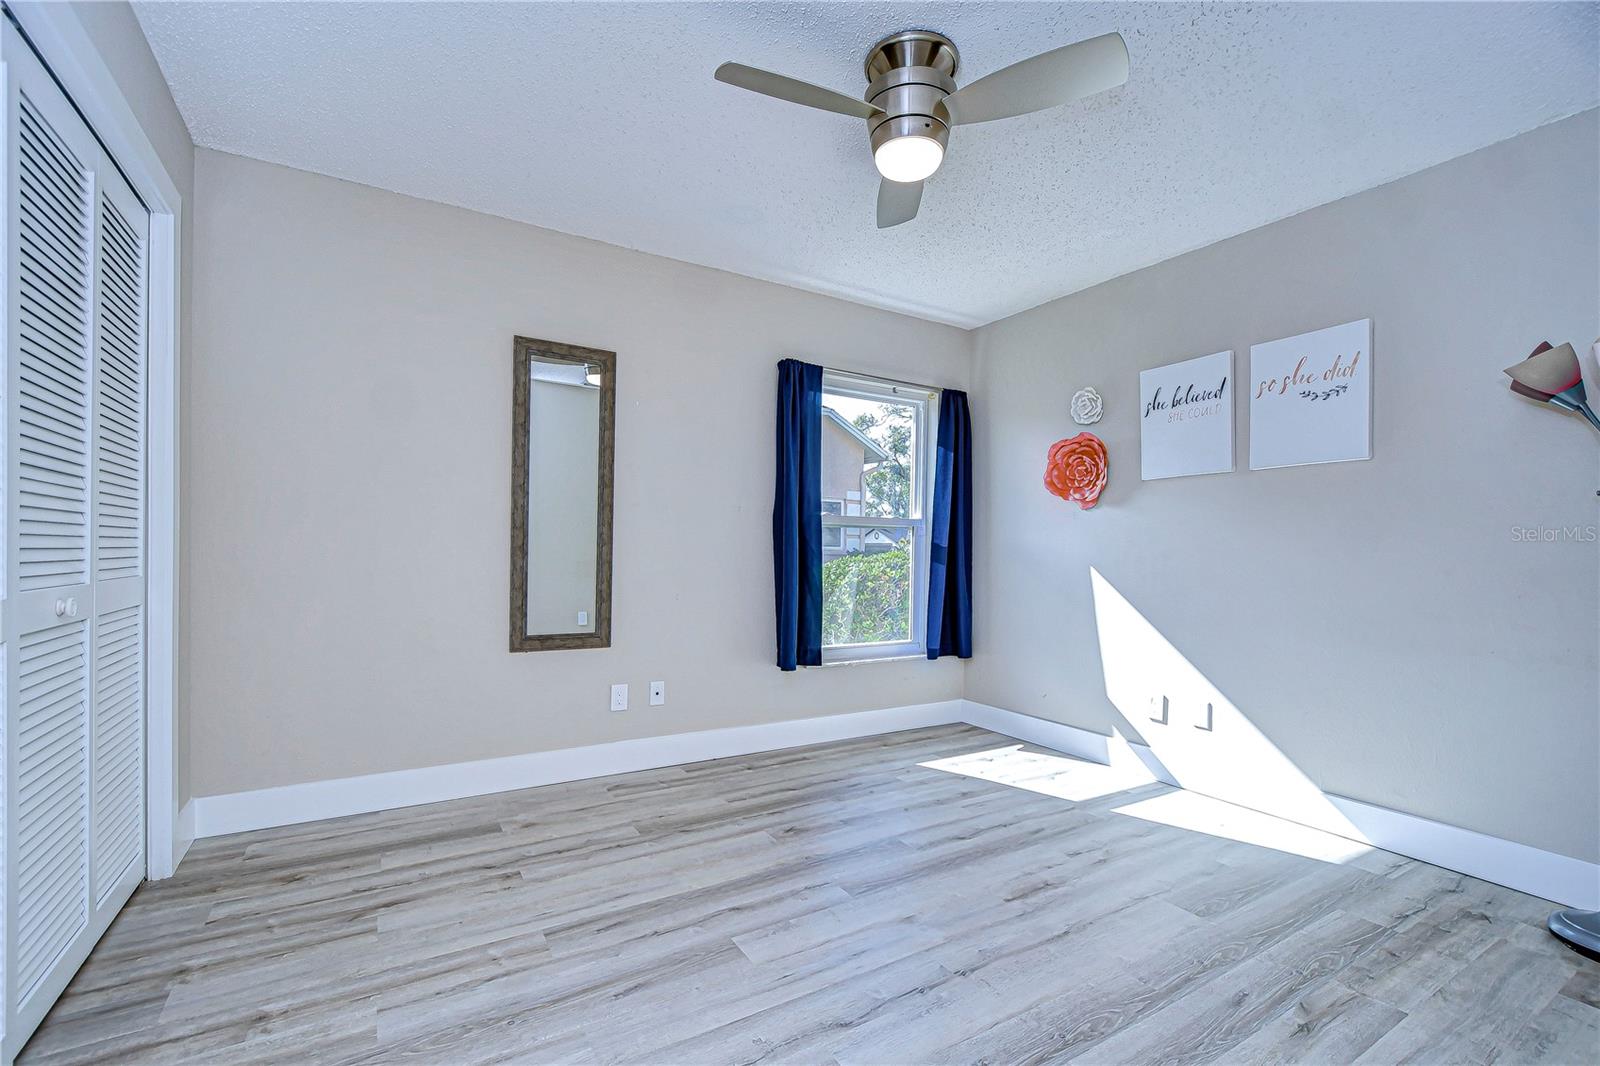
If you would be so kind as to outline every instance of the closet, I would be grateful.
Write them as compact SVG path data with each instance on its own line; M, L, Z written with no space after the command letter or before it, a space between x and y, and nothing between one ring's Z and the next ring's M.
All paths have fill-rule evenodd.
M145 874L146 532L146 374L148 213L77 111L12 24L5 22L0 53L4 66L4 295L0 313L5 332L4 420L3 667L4 942L5 1060L16 1054Z

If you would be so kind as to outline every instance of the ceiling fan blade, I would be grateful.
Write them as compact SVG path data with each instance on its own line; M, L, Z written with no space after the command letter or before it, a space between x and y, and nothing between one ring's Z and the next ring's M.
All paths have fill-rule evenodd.
M882 109L864 101L833 90L786 76L737 63L725 62L716 69L714 76L718 81L775 98L819 109L859 118L869 118L884 113Z
M952 124L969 124L1017 116L1064 104L1124 84L1129 74L1129 56L1121 35L1113 32L1046 52L994 72L957 90L942 101Z
M924 185L923 181L904 183L881 179L877 201L877 225L880 229L892 227L914 219L918 212Z

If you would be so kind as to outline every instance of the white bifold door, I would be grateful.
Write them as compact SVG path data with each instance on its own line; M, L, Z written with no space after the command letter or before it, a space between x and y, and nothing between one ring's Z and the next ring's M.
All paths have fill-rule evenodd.
M3 25L4 106L5 390L3 687L5 1061L17 1053L145 874L145 434L147 212L73 107L11 24Z

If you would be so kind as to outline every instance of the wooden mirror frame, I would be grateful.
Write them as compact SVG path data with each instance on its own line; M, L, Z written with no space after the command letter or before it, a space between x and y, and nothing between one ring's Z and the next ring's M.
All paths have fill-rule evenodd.
M519 652L610 647L615 393L615 352L519 336L514 339L510 617L510 651ZM598 454L595 624L594 633L528 635L527 630L527 587L531 363L535 355L547 360L598 365L601 369Z

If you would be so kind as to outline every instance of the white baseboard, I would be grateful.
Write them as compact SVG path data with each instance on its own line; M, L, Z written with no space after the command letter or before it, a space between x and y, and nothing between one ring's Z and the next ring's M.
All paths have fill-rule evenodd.
M932 703L613 742L589 746L299 784L194 799L196 835L207 837L676 765L855 738L962 721L962 700Z
M1120 756L1111 738L1095 732L967 700L948 701L622 741L568 749L194 798L180 814L178 839L183 849L194 839L695 762L961 722L1103 765ZM1328 798L1359 831L1359 842L1572 906L1600 910L1600 865L1398 811L1330 794ZM1127 744L1156 780L1177 784L1147 746Z
M972 725L1093 762L1105 764L1110 762L1109 738L1089 730L1017 713L970 700L963 700L964 720Z
M1600 909L1600 865L1538 848L1329 793L1326 797L1355 827L1374 846L1570 906L1591 910Z
M1600 865L1399 811L1329 793L1323 793L1361 835L1349 839L1574 907L1600 910ZM966 700L970 723L1013 737L1100 762L1109 761L1093 751L1106 751L1111 739L1097 733ZM1126 746L1139 756L1156 780L1181 787L1146 745L1131 742Z

